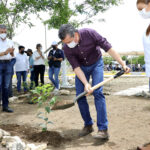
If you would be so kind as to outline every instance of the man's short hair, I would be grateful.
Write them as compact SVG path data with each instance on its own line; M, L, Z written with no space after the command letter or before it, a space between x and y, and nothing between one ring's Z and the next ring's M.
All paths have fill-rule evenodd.
M0 29L7 29L7 27L5 25L1 24L0 25Z
M42 45L41 44L37 44L36 46L36 50L38 47L42 47Z
M72 37L74 37L74 33L78 31L70 24L65 24L61 25L61 26L59 30L59 34L58 35L61 40L64 40L65 38L68 34Z
M21 50L21 49L26 47L22 46L19 46L18 49Z

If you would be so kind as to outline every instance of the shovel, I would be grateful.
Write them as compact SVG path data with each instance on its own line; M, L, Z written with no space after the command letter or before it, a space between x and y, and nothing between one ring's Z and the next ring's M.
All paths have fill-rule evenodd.
M122 69L121 71L117 73L113 76L103 81L96 85L91 88L93 91L102 86L108 82L118 77L119 77L125 73L124 69L123 71ZM84 96L89 92L85 91L83 92L77 96L74 100L74 105L77 101L77 100Z
M67 104L61 105L61 104L54 107L53 110L61 109L65 109L74 106L72 105L76 105L74 104L82 97L84 96L89 92L85 91L84 92L80 94L76 97L75 96L74 102L70 103L65 103ZM119 77L125 73L124 69L123 71L122 69L121 71L117 73L113 76L107 79L92 87L92 89L93 91L102 86L108 82L118 77Z

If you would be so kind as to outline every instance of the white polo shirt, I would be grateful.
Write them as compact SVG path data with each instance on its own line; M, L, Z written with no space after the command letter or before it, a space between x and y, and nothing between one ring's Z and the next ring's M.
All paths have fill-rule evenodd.
M28 71L29 67L29 61L27 56L24 52L24 54L17 53L16 56L15 70L17 72L24 71Z
M36 58L40 56L40 55L36 50L33 54L34 65L45 65L44 59L41 57L40 58L36 60ZM44 55L44 53L42 52L43 57Z
M7 39L3 41L0 37L0 53L4 52L9 48L14 48L14 44L13 41L7 38L5 38ZM0 60L8 60L12 59L12 55L11 57L10 53L6 54L8 55L0 56Z

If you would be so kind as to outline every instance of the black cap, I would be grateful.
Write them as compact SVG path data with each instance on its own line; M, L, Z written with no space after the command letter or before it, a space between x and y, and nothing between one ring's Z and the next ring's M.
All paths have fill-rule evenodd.
M27 53L29 52L33 53L31 49L29 49L25 52Z

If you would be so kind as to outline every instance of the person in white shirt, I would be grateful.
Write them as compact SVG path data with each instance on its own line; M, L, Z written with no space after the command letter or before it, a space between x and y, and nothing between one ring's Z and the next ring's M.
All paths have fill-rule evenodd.
M37 52L36 50L33 54L34 66L35 80L35 86L36 86L40 85L38 84L39 76L40 75L41 84L43 85L44 83L44 79L45 65L44 58L45 60L44 55L42 51L42 45L41 44L37 44L36 46Z
M12 74L12 67L11 62L12 56L14 52L14 45L12 41L13 40L8 39L7 36L7 29L5 25L0 24L0 90L2 93L2 110L5 112L13 112L13 110L9 107L8 106L9 102L8 100L9 90L9 86Z
M149 93L150 91L150 25L149 25L143 37L143 41L144 51L144 55L145 57L144 58L145 62L146 76L149 77Z
M19 49L19 53L16 54L16 61L15 68L17 79L17 91L20 92L21 92L21 76L23 79L24 91L26 94L27 90L26 85L27 87L26 81L27 75L29 68L29 63L28 58L26 54L24 52L25 47L23 46L19 46L18 49Z

